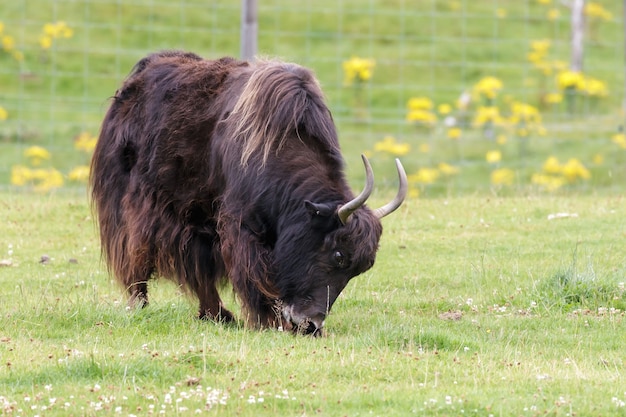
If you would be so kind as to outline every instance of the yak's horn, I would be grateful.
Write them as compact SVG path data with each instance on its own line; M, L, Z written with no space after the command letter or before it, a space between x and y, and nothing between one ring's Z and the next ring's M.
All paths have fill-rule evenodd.
M365 155L362 155L362 159L365 167L366 175L366 183L363 190L356 198L339 207L337 213L340 220L345 226L351 214L364 204L369 197L373 189L374 181L373 171L369 162Z
M408 182L406 174L404 169L399 159L396 159L396 163L399 179L399 187L398 192L394 199L390 202L383 206L374 210L375 215L379 218L381 218L391 213L397 209L401 205L405 198L407 193L408 187Z

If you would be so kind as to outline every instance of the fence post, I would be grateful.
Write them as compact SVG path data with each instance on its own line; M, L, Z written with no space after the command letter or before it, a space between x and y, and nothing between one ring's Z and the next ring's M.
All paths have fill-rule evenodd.
M625 78L624 78L622 110L623 112L623 117L626 117L626 0L623 0L623 14L622 18L623 24L623 29L624 51L624 67L623 69ZM626 129L626 123L622 124L622 129Z
M584 12L585 0L573 0L571 3L571 48L572 46L571 55L570 70L577 72L582 72L583 68L584 49L583 45L585 28L584 27Z
M241 59L250 61L253 60L257 52L257 32L258 28L257 9L257 0L242 0L241 5Z

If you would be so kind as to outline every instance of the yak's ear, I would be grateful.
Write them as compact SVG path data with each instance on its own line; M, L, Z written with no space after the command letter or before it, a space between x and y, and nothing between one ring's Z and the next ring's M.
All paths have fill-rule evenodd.
M312 202L306 199L304 203L309 214L313 217L320 216L324 217L328 217L332 216L335 212L336 207L329 204L317 203Z

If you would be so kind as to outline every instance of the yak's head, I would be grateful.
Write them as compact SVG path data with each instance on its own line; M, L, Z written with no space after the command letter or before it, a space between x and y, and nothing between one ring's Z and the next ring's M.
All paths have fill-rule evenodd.
M287 228L277 242L274 250L277 271L279 278L276 283L280 291L280 302L279 308L284 320L286 329L290 329L297 333L320 335L326 318L333 304L350 279L364 272L373 266L382 230L380 219L397 209L405 198L408 186L406 175L400 161L396 161L400 183L397 195L391 202L375 210L370 210L364 205L373 188L373 175L369 161L363 156L366 172L366 186L359 196L344 204L304 201L306 211L305 222L295 223Z

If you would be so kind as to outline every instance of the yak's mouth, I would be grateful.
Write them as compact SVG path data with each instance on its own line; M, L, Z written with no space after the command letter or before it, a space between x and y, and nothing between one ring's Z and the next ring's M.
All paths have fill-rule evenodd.
M294 312L294 306L290 305L282 308L282 313L283 317L290 326L291 331L296 334L310 335L314 337L319 337L323 334L322 330L324 325L324 321L325 315L319 315L316 317L310 317Z

